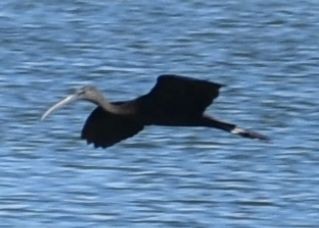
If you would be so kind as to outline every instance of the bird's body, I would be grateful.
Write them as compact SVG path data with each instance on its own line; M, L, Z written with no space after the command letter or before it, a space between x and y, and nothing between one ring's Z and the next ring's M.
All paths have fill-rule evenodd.
M242 129L233 124L231 124L217 120L204 114L205 109L209 106L218 95L222 85L204 80L174 75L163 75L158 78L156 85L150 92L133 100L109 103L95 87L89 86L84 87L75 94L69 96L49 109L43 116L43 119L52 112L65 104L78 99L82 99L90 101L98 105L98 106L89 116L83 128L81 137L89 143L93 143L97 147L108 147L139 132L147 125L182 126L199 126L212 127L250 138L255 138L267 141L267 137L255 132Z

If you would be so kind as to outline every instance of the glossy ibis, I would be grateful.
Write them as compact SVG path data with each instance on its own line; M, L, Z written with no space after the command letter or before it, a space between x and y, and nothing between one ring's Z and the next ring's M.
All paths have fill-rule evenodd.
M158 77L156 84L150 92L133 100L117 102L109 102L102 94L99 90L92 86L85 86L54 105L45 112L41 118L44 119L50 114L56 110L67 104L77 100L86 100L94 103L98 106L90 115L86 121L81 134L82 139L86 139L88 143L93 143L95 147L101 147L105 148L136 134L148 125L183 126L199 126L210 127L219 129L248 138L264 140L269 140L266 136L253 131L247 130L239 127L234 124L224 122L204 114L205 109L209 106L218 95L222 85L209 81L174 75L162 75Z

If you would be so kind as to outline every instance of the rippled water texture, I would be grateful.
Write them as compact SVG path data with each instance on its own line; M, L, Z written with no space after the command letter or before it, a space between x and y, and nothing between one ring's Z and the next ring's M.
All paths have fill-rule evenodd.
M59 1L33 1L1 0L0 5L0 82L1 93L0 114L0 227L242 227L319 227L319 157L318 151L319 100L318 84L319 36L319 1L177 1L99 1L95 0ZM87 115L95 108L92 104L80 102L58 112L43 123L39 121L41 114L51 105L74 89L85 84L97 85L111 100L129 99L147 92L153 85L158 75L164 73L182 74L226 84L217 100L207 111L215 116L264 133L272 138L271 144L244 139L213 129L189 128L149 127L136 136L105 150L95 149L78 138Z

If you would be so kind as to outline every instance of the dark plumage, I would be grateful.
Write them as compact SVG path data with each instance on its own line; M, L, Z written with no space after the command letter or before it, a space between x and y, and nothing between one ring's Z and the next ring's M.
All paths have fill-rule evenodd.
M136 134L144 128L144 125L138 121L132 118L128 118L124 116L120 115L116 115L106 111L102 107L97 107L90 115L87 120L82 130L81 137L82 139L86 139L88 143L93 143L97 147L101 147L105 148L110 146L122 140L132 136Z
M136 134L140 131L147 125L187 126L203 126L216 128L236 134L245 137L263 140L268 140L267 137L258 133L240 128L235 125L217 120L204 114L205 109L209 106L218 95L222 85L204 80L174 75L163 75L158 77L157 83L149 93L133 100L109 103L95 87L89 86L83 87L74 94L67 97L50 108L42 117L42 120L51 113L70 102L81 99L89 101L99 105L90 115L86 121L82 131L81 137L89 143L93 143L97 147L108 147L120 141Z

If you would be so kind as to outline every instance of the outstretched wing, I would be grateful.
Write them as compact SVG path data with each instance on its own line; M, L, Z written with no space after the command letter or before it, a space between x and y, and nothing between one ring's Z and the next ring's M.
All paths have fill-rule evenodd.
M111 146L116 143L129 137L131 137L136 134L143 129L143 125L131 119L121 116L112 114L102 109L101 107L97 107L90 115L87 120L82 130L81 138L87 140L88 144L93 143L95 147L101 147L105 148Z
M164 115L187 116L201 115L205 110L213 101L219 94L219 90L222 85L204 80L195 79L182 76L172 75L163 75L159 76L156 84L152 90L147 94L145 96L141 97L142 101L142 107L149 112L151 112Z

